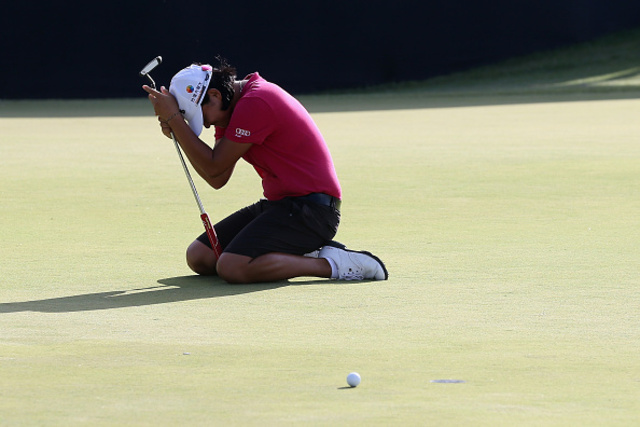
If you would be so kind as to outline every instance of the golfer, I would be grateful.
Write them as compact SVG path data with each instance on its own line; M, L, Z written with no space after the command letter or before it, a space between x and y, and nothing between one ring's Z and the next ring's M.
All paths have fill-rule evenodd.
M195 170L212 188L221 189L229 180L240 158L251 164L262 180L264 198L222 220L214 226L223 252L217 260L205 232L187 248L187 263L196 274L217 275L229 283L251 283L283 280L303 276L348 280L387 280L388 274L382 261L368 252L347 250L345 246L333 241L340 221L341 189L328 148L319 130L309 114L297 100L280 87L262 78L257 72L236 81L236 69L219 57L219 68L196 63L178 72L171 81L169 90L163 87L158 91L146 85L142 87L148 94L164 134L170 138L172 132ZM213 149L199 138L203 127L215 127L215 144Z

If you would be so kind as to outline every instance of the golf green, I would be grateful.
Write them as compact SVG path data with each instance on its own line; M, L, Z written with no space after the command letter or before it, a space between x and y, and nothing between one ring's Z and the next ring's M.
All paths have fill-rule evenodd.
M202 230L197 209L171 141L162 136L147 101L4 102L0 154L0 385L0 418L4 425L430 425L632 425L640 412L640 288L640 155L638 115L640 100L527 95L414 98L403 94L303 97L330 146L344 191L343 218L337 239L352 248L369 250L385 260L391 277L385 282L341 282L307 278L278 283L232 286L215 279L192 276L184 261L184 249ZM227 187L215 192L196 176L196 185L213 222L261 197L259 177L243 163ZM363 380L357 388L347 388L346 376L356 370Z

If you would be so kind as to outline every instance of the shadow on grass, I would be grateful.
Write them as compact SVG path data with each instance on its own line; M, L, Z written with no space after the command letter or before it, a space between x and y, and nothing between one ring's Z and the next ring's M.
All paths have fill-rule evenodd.
M269 290L291 285L287 282L244 285L230 285L216 277L187 276L162 279L158 280L159 285L146 288L92 293L40 300L6 303L0 303L0 313L11 313L27 311L49 313L62 313L101 310L169 303L193 300L223 297Z

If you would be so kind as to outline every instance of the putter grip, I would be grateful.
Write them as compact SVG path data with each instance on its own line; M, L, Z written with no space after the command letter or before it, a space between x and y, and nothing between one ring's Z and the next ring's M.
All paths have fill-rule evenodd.
M201 219L205 228L208 238L211 244L213 250L217 258L219 259L222 252L217 236L208 216L206 212L201 215Z

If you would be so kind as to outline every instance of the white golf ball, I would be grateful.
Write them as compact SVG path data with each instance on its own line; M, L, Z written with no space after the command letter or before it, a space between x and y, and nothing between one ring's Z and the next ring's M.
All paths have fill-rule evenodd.
M361 379L360 375L356 372L351 372L347 377L347 382L351 387L355 387L359 385L361 381Z

